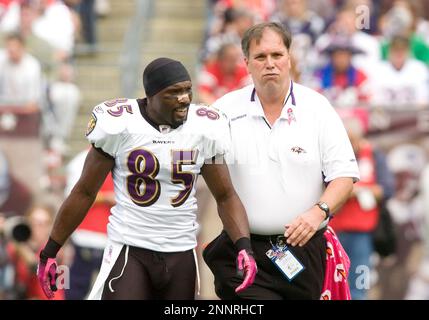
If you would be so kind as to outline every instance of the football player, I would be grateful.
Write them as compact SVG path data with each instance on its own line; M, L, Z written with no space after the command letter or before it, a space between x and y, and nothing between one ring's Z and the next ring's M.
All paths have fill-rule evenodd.
M238 269L244 272L244 281L237 276L237 291L243 290L253 282L257 269L250 244L248 220L245 210L232 185L227 167L222 158L229 148L229 127L226 117L214 109L192 104L192 86L189 74L180 62L167 58L159 58L148 64L142 76L147 99L118 99L105 102L95 107L88 125L87 137L92 145L79 180L59 210L50 238L41 253L38 269L39 280L47 296L52 297L56 287L56 254L69 236L84 218L107 174L112 170L114 182L116 205L112 208L108 226L108 241L99 275L88 299L194 299L197 268L195 250L198 225L196 220L197 206L195 195L195 183L199 173L203 176L217 203L219 214L225 229L236 245Z

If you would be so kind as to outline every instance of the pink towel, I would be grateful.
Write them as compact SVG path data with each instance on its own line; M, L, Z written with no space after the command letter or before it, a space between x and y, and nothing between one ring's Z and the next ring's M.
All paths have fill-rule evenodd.
M320 299L323 300L351 300L350 288L347 281L350 265L350 260L332 228L328 226L328 227L324 234L326 241L326 263L324 283L322 293Z

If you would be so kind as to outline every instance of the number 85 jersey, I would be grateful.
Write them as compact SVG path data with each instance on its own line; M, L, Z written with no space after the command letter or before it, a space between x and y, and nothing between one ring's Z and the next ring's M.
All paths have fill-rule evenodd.
M225 116L213 108L197 105L190 105L186 122L178 128L160 132L145 120L140 111L138 101L134 99L119 99L105 102L95 107L88 125L87 138L93 145L114 158L115 164L113 171L116 204L111 210L108 227L108 235L111 240L129 245L162 252L172 252L189 250L195 247L198 224L196 220L197 206L195 195L195 186L197 177L204 162L218 155L223 155L228 152L230 144L230 133L228 121ZM141 104L146 100L139 100Z

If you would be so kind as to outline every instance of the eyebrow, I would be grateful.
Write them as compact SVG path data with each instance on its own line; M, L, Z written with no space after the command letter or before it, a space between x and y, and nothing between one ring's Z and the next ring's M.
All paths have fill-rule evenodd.
M167 90L166 91L166 92L171 93L179 92L184 91L191 89L192 89L192 85L187 86L175 87L170 88Z
M276 50L278 51L268 52L270 53L261 52L257 52L252 55L254 57L263 56L272 55L281 54L285 54L285 51L281 50Z

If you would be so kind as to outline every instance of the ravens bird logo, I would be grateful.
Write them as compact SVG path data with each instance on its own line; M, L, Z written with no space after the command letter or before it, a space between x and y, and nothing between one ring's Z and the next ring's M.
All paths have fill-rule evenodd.
M87 136L93 131L96 125L97 119L94 114L92 114L87 126L86 135Z
M296 154L306 153L306 152L303 148L296 146L294 147L292 147L291 150L293 152L298 153Z

